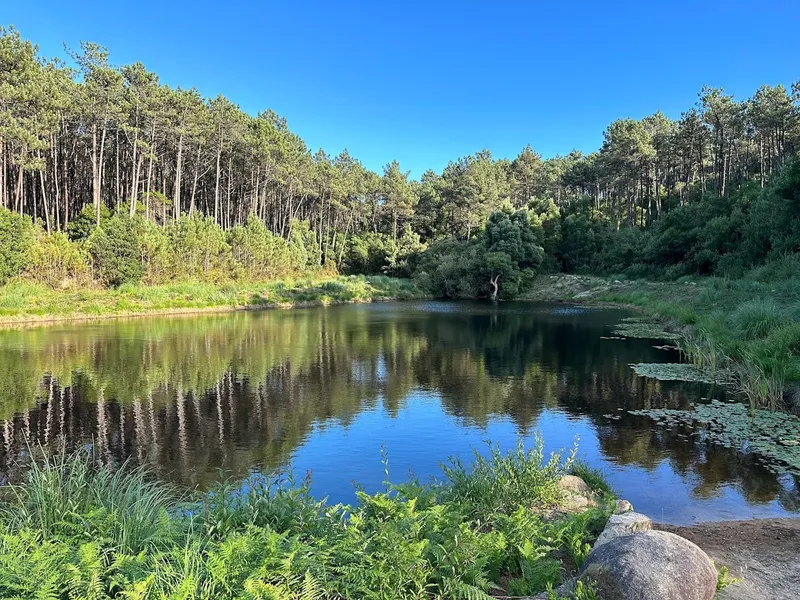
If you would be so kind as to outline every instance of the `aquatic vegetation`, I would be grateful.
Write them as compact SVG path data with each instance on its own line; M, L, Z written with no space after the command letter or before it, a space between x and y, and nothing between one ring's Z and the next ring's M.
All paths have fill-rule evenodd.
M526 595L553 588L580 565L608 515L606 508L546 520L535 508L559 502L557 479L570 469L573 455L556 454L545 460L540 439L531 450L520 446L506 454L493 447L471 470L456 460L445 471L443 480L424 485L414 480L371 494L359 491L356 504L331 506L310 496L310 481L295 482L284 476L254 478L245 485L221 483L209 493L183 502L140 469L112 470L84 452L64 458L50 459L31 469L24 483L10 491L0 509L0 597L111 598L189 598L352 599L491 598L490 594ZM591 474L602 507L611 504L597 473ZM118 504L129 499L132 503L129 516Z
M636 338L666 340L679 340L682 336L677 333L666 331L663 325L653 320L639 317L629 317L622 320L613 330L613 334L619 336Z
M714 370L706 367L685 363L640 363L630 365L637 375L665 381L683 381L705 383L726 383L731 381L731 372L724 370Z
M714 369L727 368L735 373L735 387L745 395L754 407L797 411L800 407L800 280L797 276L798 257L790 254L753 269L738 279L709 278L662 283L631 281L614 292L599 296L596 300L641 306L644 316L639 320L662 323L665 319L681 328L683 336L673 337L685 358L696 364ZM639 332L646 337L658 335L655 329L630 328L626 321L613 333L633 337Z
M670 426L681 424L697 426L708 441L728 448L732 448L757 455L769 469L777 473L791 472L800 475L800 417L783 413L761 409L751 410L742 403L728 403L713 400L707 404L697 404L694 410L660 409L638 410L628 411L632 414L648 416L661 425Z

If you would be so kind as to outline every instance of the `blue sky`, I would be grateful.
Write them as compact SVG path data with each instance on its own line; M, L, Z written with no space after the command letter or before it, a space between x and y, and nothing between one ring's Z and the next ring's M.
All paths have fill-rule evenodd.
M659 2L607 1L452 1L276 2L210 1L64 2L47 0L37 2L5 1L0 22L17 28L47 56L64 56L63 43L76 48L82 39L108 46L115 65L140 60L170 86L196 87L206 96L224 95L252 114L269 107L287 118L290 126L315 150L320 147L334 154L346 147L369 168L377 170L394 158L417 177L428 167L440 171L450 160L487 148L496 156L513 157L528 142L545 156L598 149L604 128L617 117L643 117L659 109L674 118L692 105L703 84L723 87L743 99L763 83L788 85L800 78L799 3L794 0L730 1L675 0Z

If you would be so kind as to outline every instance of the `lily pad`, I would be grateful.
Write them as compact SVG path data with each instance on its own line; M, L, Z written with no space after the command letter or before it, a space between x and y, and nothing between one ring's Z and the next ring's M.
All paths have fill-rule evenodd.
M662 325L654 321L636 317L629 317L622 320L613 330L613 334L621 336L628 337L647 339L670 340L674 341L682 338L681 334L666 331Z
M724 403L714 399L711 403L697 405L694 410L656 409L628 411L632 414L648 416L661 425L669 427L678 424L694 425L700 427L706 439L723 447L737 449L742 452L755 454L772 472L800 475L800 417L780 412L764 410L750 410L742 403Z
M730 372L723 370L714 370L704 367L683 363L639 363L630 365L637 375L664 381L683 381L705 383L725 383L730 381L731 376Z

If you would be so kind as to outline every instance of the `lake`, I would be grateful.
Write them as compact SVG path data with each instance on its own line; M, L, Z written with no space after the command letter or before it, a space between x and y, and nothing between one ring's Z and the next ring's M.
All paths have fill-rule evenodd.
M656 348L658 340L613 339L612 328L630 313L623 310L529 303L407 302L87 322L0 331L0 472L8 473L32 444L53 448L91 443L109 463L128 459L151 466L161 477L188 488L206 488L223 475L238 480L281 469L291 469L299 478L311 473L314 494L334 502L353 502L356 483L371 493L383 487L385 454L391 480L400 482L411 473L424 480L439 474L439 465L455 455L468 461L473 448L485 453L487 440L509 449L521 437L529 444L538 430L548 450L569 449L578 438L578 456L606 473L614 488L640 511L660 521L681 524L698 521L791 515L800 511L800 487L794 478L771 473L751 455L714 445L690 430L656 426L651 419L625 412L643 408L683 408L725 393L706 385L652 380L635 375L630 363L679 361L678 352Z

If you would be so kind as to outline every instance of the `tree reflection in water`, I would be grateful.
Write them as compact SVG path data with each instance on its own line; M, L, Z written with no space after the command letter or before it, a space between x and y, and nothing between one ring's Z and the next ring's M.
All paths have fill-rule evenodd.
M462 426L484 428L497 419L509 419L518 433L529 434L545 410L586 419L593 426L601 456L612 463L652 471L665 463L687 483L696 499L713 498L723 489L735 488L749 504L774 502L788 510L798 510L798 482L776 477L750 456L695 440L694 432L686 428L660 429L647 418L628 415L624 410L661 407L685 408L702 397L719 397L723 392L695 384L653 381L635 376L629 363L676 360L677 355L653 348L653 341L602 339L626 312L516 303L494 306L475 303L410 303L129 320L0 331L0 427L2 468L6 471L27 442L55 447L64 440L70 445L92 442L107 461L133 460L150 465L165 477L189 486L207 486L223 469L240 478L254 470L286 466L316 427L345 428L366 411L380 409L384 419L393 420L418 392L435 396L444 414L456 418ZM415 444L414 431L407 431L408 444Z

